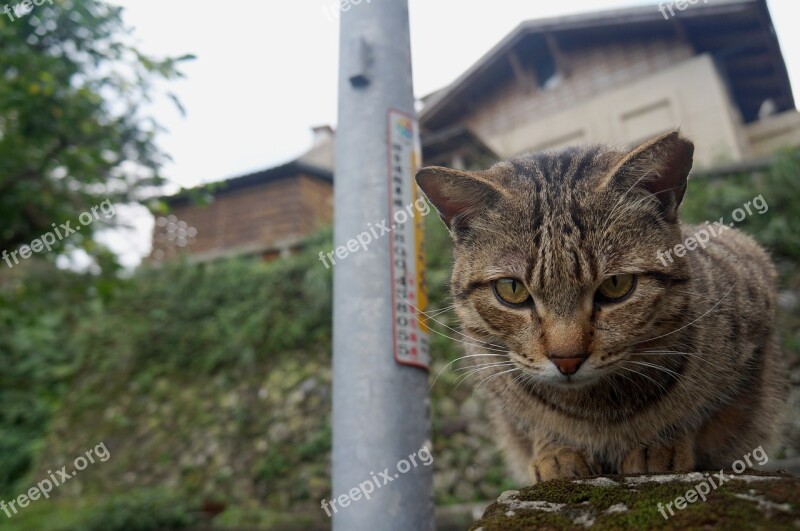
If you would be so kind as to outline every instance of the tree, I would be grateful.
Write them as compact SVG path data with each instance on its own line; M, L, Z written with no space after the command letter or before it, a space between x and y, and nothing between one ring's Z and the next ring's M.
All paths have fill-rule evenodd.
M16 6L12 2L0 15L0 203L0 250L10 252L71 220L74 229L79 215L107 200L112 203L141 201L164 181L158 170L168 157L155 146L154 137L161 129L157 122L143 113L142 108L150 99L154 82L182 77L178 65L192 56L156 60L141 53L129 43L130 31L121 20L122 9L97 0L21 0ZM92 237L102 223L90 223L57 244L60 252L75 247L97 253ZM103 216L94 216L107 224L115 224ZM179 101L170 95L182 113Z

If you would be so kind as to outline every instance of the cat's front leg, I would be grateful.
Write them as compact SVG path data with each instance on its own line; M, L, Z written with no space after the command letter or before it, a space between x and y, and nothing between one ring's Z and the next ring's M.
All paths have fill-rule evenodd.
M565 479L592 476L600 473L601 468L598 462L586 452L565 444L550 440L538 441L534 446L534 456L529 466L529 474L532 484L555 479Z
M693 470L695 466L694 449L694 441L693 437L686 435L670 443L649 445L633 449L622 461L618 471L622 474L661 473L679 471L685 472Z

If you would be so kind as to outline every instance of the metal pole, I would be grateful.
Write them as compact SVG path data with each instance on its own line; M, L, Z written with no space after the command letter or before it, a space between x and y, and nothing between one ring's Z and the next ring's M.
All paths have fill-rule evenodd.
M364 0L350 3L347 11L341 12L340 50L339 113L336 141L334 249L342 252L334 256L333 423L333 528L338 531L421 531L433 529L432 467L421 464L400 471L397 464L425 447L430 451L427 357L427 334L417 325L416 308L424 308L424 267L420 258L419 208L412 211L418 217L400 225L400 210L417 198L413 175L420 154L414 107L407 0ZM367 246L353 244L359 236L370 241ZM366 500L367 481L376 487Z

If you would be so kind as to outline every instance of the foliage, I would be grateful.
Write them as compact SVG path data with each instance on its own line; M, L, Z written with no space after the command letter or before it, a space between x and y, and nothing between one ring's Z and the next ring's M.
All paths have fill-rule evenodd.
M682 218L695 223L714 222L723 217L726 224L732 222L732 212L761 195L769 208L764 214L758 214L755 208L751 207L752 215L748 215L737 227L753 235L759 242L768 247L777 259L800 260L800 218L791 214L800 211L800 149L785 152L766 170L755 174L743 173L717 178L705 177L701 174L691 179L682 210Z
M0 526L3 530L12 531L44 530L51 531L174 531L184 529L198 529L199 513L187 502L186 498L166 489L137 489L101 498L83 497L68 503L52 498L47 500L41 499L31 504Z
M192 513L190 508L182 498L166 490L144 491L127 493L113 497L99 506L97 510L88 517L86 522L75 526L73 531L161 531L193 528L198 522L197 515Z
M27 244L52 229L52 223L77 222L79 215L104 201L123 202L141 199L149 186L162 184L159 168L168 158L155 146L154 139L160 128L157 122L142 113L142 108L150 99L154 81L179 79L178 64L192 56L159 60L145 56L126 42L129 32L122 24L121 9L99 0L58 0L33 7L29 14L19 17L0 15L0 71L4 74L0 87L0 249L10 251L22 244ZM98 224L90 224L64 242L69 246L83 248L91 254L98 251L91 238Z
M320 344L330 344L331 275L310 252L294 258L269 263L240 259L203 265L176 262L159 269L142 268L133 278L122 280L105 273L98 276L59 271L45 264L27 268L22 279L12 278L0 291L0 363L5 369L0 375L0 494L19 492L40 447L51 417L79 375L131 375L146 388L159 375L184 374L207 375L220 370L247 369L277 353L299 350L308 352ZM309 242L309 248L320 248L331 238L328 230Z
M159 371L187 370L193 373L210 373L221 368L250 367L259 359L268 354L288 351L330 341L331 289L330 272L321 267L313 253L305 253L293 259L268 262L240 259L197 265L177 261L158 269L143 269L122 287L105 308L104 318L84 322L75 335L79 350L96 354L91 366L102 370L121 370L151 367ZM318 248L313 241L308 247ZM327 238L321 234L316 240Z
M259 506L243 506L241 507L231 507L214 520L215 525L222 529L261 529L268 530L272 529L284 531L306 531L310 529L325 529L326 527L320 524L317 515L306 512L291 513L272 511Z
M13 489L14 484L22 479L30 467L39 447L50 416L62 399L80 366L82 354L73 348L68 336L78 325L80 321L101 308L109 286L117 281L105 276L96 277L57 271L47 264L27 268L24 278L12 278L0 291L0 366L4 367L0 375L0 494Z

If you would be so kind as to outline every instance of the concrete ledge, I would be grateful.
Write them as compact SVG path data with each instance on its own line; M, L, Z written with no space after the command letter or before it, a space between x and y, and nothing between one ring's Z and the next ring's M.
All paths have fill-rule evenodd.
M719 472L626 476L610 475L581 480L557 480L514 491L504 492L495 503L488 507L481 520L472 526L471 531L506 531L544 529L572 529L589 528L598 530L643 529L797 529L800 525L800 479L785 473L769 473L746 470L741 475L726 470L723 482L718 476Z

